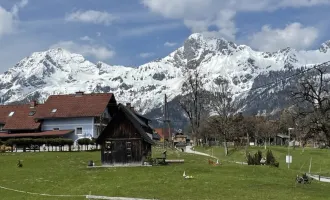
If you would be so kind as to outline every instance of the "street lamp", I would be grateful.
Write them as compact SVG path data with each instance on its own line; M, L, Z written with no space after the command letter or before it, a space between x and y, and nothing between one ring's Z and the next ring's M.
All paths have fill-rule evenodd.
M288 128L289 139L288 140L288 154L286 158L286 162L288 163L288 170L290 168L290 164L292 161L292 156L290 156L290 150L289 152L290 148L290 142L291 130L294 130L294 128Z

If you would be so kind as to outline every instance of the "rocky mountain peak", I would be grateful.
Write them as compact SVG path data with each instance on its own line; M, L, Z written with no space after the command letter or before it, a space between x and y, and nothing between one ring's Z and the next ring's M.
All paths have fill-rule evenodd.
M191 35L190 35L184 43L183 47L184 51L183 52L184 57L189 61L194 59L198 59L203 58L208 54L212 54L213 55L218 54L227 55L231 54L234 50L236 50L238 46L234 43L226 40L223 38L216 38L208 36L206 36L200 33L195 33Z
M101 62L93 63L88 61L81 55L73 53L61 48L50 49L46 51L33 53L19 62L5 73L0 75L0 103L9 103L28 100L32 98L45 99L52 94L62 94L73 93L79 90L87 92L110 92L114 93L118 102L130 102L143 113L157 113L152 116L158 115L163 104L164 93L168 95L170 101L174 99L181 94L181 85L185 78L181 68L185 66L191 69L198 68L201 72L206 85L214 80L223 79L228 80L232 90L236 95L248 94L241 92L250 90L257 76L270 73L270 71L279 71L287 69L295 69L305 65L325 62L330 60L330 51L322 53L317 50L309 51L298 51L288 48L271 53L255 51L248 46L235 44L222 38L214 38L198 33L194 33L187 38L183 45L164 58L155 60L137 67L128 67L111 65ZM258 85L264 84L264 80L259 79Z
M320 52L327 53L330 48L330 40L327 41L321 44L321 47L319 49Z

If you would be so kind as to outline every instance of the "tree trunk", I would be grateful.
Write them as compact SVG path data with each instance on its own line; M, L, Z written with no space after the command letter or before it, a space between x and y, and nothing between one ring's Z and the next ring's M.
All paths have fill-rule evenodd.
M224 138L224 142L225 156L229 155L228 154L228 150L226 138Z
M247 132L247 139L245 149L245 154L247 155L248 148L249 144L249 135Z
M267 149L267 145L266 138L264 138L264 148Z

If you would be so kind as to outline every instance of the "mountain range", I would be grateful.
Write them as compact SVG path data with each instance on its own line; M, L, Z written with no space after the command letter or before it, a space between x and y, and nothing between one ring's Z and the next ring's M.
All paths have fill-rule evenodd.
M184 80L183 68L198 69L202 74L206 83L219 78L227 79L239 105L242 111L249 114L254 114L265 112L273 114L289 104L288 91L289 86L297 82L294 78L283 82L283 78L287 77L303 69L322 64L330 67L330 40L322 44L319 49L304 51L299 51L289 47L275 52L263 52L257 51L245 45L239 45L221 38L214 38L206 37L198 33L189 36L185 41L182 46L163 58L155 60L137 67L131 67L111 65L101 62L94 63L87 60L81 55L73 53L61 48L52 49L42 52L36 52L18 62L15 66L0 75L0 104L6 104L29 101L35 99L41 102L47 99L48 95L73 93L77 91L83 91L87 93L96 92L113 92L118 102L130 102L138 111L154 120L157 127L161 121L165 93L168 97L170 116L178 127L182 127L187 121L176 101L181 92L181 86ZM273 84L258 89L254 89L269 83ZM281 82L275 81L281 79Z

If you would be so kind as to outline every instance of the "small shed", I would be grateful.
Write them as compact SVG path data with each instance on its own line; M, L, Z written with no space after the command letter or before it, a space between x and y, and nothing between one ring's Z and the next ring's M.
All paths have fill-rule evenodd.
M289 136L284 134L277 134L275 140L275 144L278 145L282 145L280 146L287 144L288 144L289 138Z
M101 145L101 160L103 165L142 165L146 157L150 155L151 157L151 148L154 143L153 138L153 130L148 124L149 120L144 118L136 113L129 105L118 104L118 108L116 113L97 139L97 143Z

